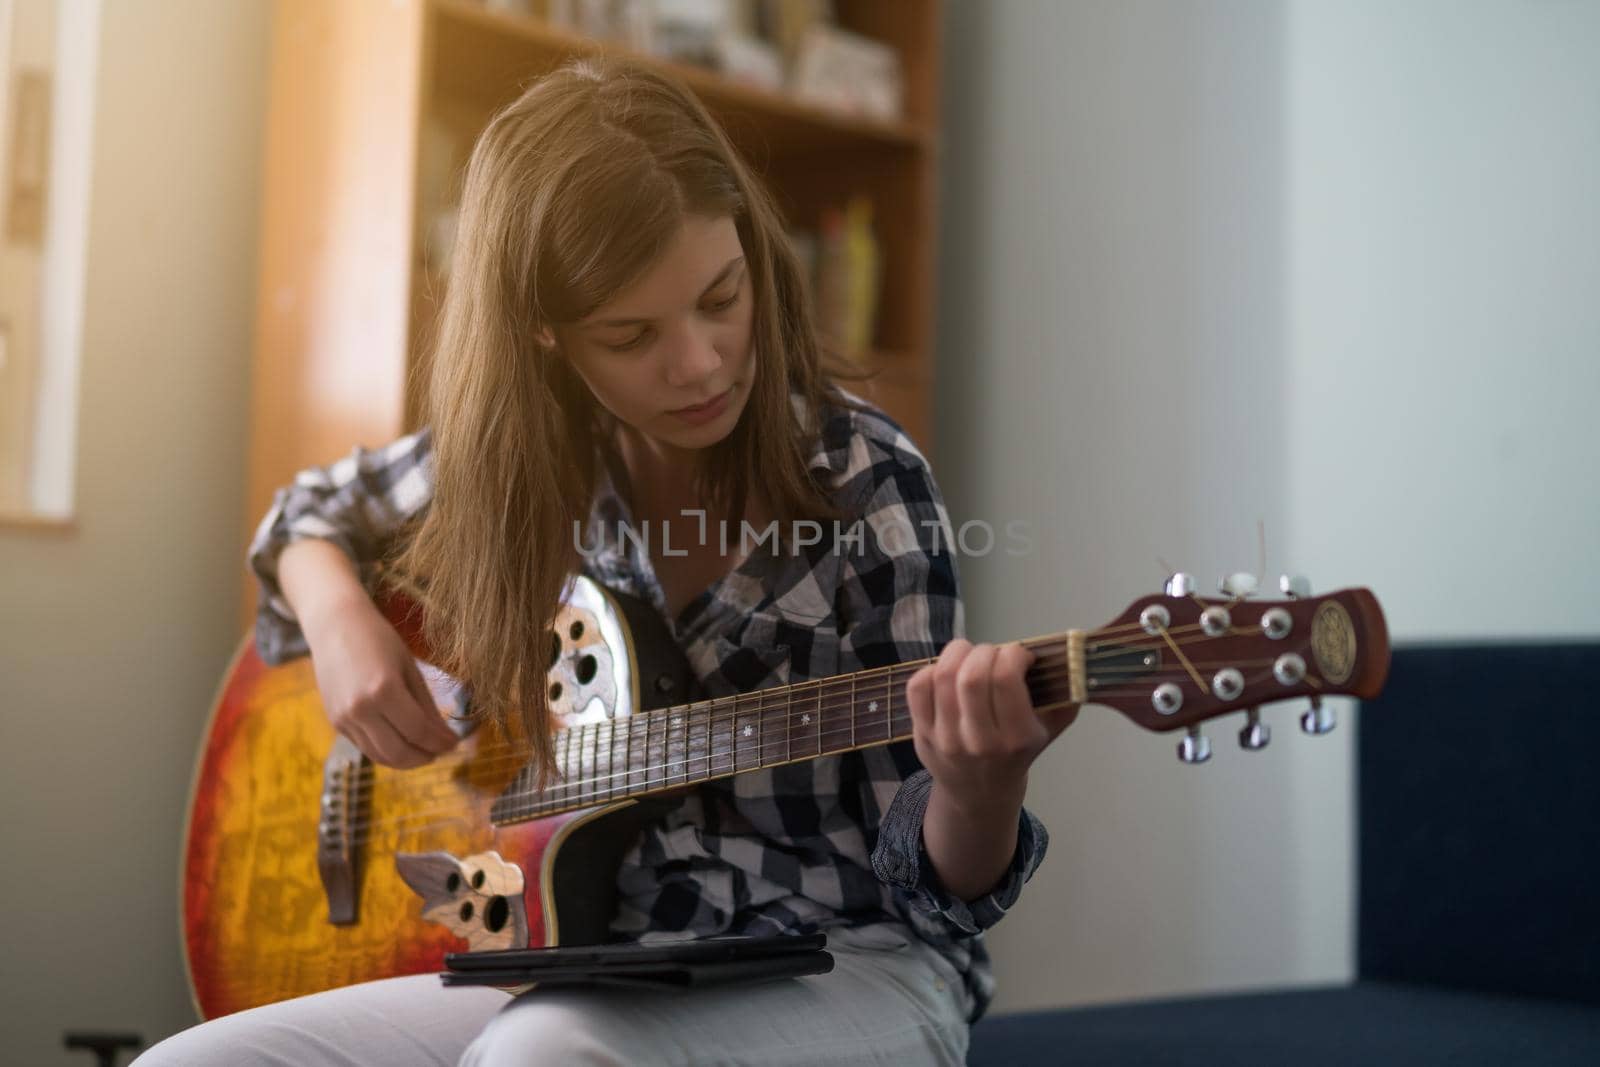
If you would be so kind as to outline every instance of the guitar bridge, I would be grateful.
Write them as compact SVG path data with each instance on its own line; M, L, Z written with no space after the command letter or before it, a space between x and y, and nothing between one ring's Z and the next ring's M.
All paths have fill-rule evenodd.
M362 806L363 778L370 771L365 758L352 742L342 736L337 737L325 762L317 835L317 864L328 905L328 923L335 925L353 925L357 920L357 827Z

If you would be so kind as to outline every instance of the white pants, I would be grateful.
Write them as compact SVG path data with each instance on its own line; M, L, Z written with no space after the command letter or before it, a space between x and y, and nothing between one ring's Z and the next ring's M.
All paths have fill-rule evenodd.
M435 974L371 982L257 1008L201 1024L157 1044L136 1061L137 1067L194 1067L222 1064L241 1067L410 1067L529 1067L546 1064L687 1065L734 1064L964 1064L968 1039L967 1004L958 974L937 952L914 938L906 940L880 927L872 931L830 929L828 946L836 965L828 974L690 991L536 990L517 998L487 987L443 987Z

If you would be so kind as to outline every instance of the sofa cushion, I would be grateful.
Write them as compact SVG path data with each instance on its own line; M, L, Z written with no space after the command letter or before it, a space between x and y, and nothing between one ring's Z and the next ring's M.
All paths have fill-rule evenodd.
M1593 766L1600 757L1600 701L1593 692L1600 675L1600 643L1505 643L1494 645L1414 646L1395 650L1386 691L1360 709L1358 756L1359 836L1358 977L1493 992L1550 996L1600 1003L1600 791Z
M1028 1065L1210 1065L1328 1067L1356 1064L1449 1064L1453 1067L1504 1067L1508 1064L1538 1064L1542 1067L1591 1067L1600 1062L1600 1009L1581 1004L1363 982L1352 987L1209 997L989 1017L974 1026L968 1062L973 1067L1024 1067Z

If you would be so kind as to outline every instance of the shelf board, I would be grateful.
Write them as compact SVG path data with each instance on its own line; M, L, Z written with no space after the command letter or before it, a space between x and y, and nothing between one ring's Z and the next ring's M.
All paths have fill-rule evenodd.
M908 121L886 121L838 113L797 100L785 94L734 82L712 71L643 54L612 43L597 41L533 18L491 10L468 0L430 0L429 6L438 20L435 47L442 61L436 65L445 90L483 99L492 107L509 101L512 93L535 76L575 56L620 56L676 77L691 87L745 151L762 147L769 155L777 145L784 153L822 149L846 150L931 150L934 134L924 126Z

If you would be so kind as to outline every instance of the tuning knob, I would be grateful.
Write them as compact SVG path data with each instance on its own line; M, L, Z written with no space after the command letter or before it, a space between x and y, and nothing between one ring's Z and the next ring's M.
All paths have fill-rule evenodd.
M1257 590L1259 583L1256 576L1242 572L1226 576L1219 580L1219 590L1224 595L1238 599L1245 599L1251 595Z
M1279 589L1283 595L1292 599L1303 599L1311 596L1311 585L1308 578L1302 575L1291 576L1286 574L1279 577Z
M1302 731L1309 735L1320 736L1331 732L1337 724L1335 714L1331 708L1325 707L1321 698L1313 696L1310 709L1303 713L1300 719Z
M1199 726L1189 726L1185 735L1176 748L1181 761L1190 764L1198 764L1208 761L1211 755L1210 741L1201 733Z
M1192 595L1198 586L1192 574L1181 572L1176 572L1167 579L1164 588L1167 595L1174 597L1186 597Z
M1250 708L1247 713L1247 722L1239 733L1239 745L1247 751L1259 751L1268 745L1271 734L1269 726L1260 720L1260 708Z

